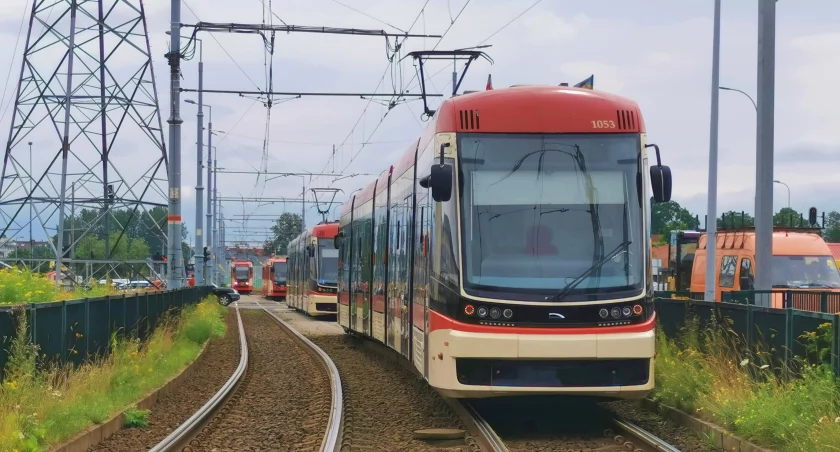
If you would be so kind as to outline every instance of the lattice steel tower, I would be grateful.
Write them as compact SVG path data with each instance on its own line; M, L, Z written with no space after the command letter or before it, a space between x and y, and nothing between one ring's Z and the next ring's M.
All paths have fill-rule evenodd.
M6 237L28 236L29 223L34 221L36 229L57 240L49 245L58 264L70 257L69 250L97 225L104 232L106 261L117 244L108 238L114 233L121 239L129 224L119 224L111 212L123 208L139 219L153 206L167 207L167 160L149 43L143 0L34 0L24 52L8 141L6 145L0 189L0 226ZM86 225L67 227L64 222L72 210L91 209L99 214L95 220ZM166 223L154 225L165 242ZM90 256L75 256L84 260Z

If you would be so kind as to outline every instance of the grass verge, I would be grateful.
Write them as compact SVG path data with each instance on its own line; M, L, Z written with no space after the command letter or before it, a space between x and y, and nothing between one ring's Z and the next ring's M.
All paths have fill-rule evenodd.
M210 297L198 304L184 309L180 315L166 318L145 343L111 337L111 352L107 358L75 368L64 366L40 370L37 349L29 342L26 322L22 309L17 316L18 327L10 348L10 358L5 370L5 378L0 389L0 451L44 451L48 446L65 440L92 425L102 423L118 412L127 408L152 390L160 387L197 357L202 345L213 336L224 336L226 327L224 317L226 310ZM134 408L129 410L128 423L136 426L143 425L146 414Z
M784 372L762 362L752 362L741 354L723 328L706 328L701 331L696 320L691 320L676 340L668 340L661 330L657 331L656 386L653 395L654 400L675 407L727 429L746 439L780 451L840 451L840 382L827 366L810 364L800 360ZM818 343L817 332L804 338L815 350ZM760 360L768 355L759 351L751 356Z

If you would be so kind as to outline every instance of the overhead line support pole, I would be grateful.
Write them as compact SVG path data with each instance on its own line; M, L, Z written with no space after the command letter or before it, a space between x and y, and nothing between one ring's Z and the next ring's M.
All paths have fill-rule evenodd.
M755 255L757 268L755 282L755 290L772 290L772 262L774 151L774 100L775 78L775 40L776 0L759 0L758 11L757 103L758 111L757 125L755 223L756 237L756 251Z
M168 226L168 254L169 266L167 278L167 289L177 289L183 287L183 254L181 248L182 224L180 199L181 179L181 125L183 121L180 115L180 62L181 58L180 49L180 16L181 0L171 0L171 9L170 50L167 55L170 68L170 116L167 121L169 125L169 163Z
M720 49L720 16L721 0L715 0L714 7L712 78L711 97L711 108L709 158L708 190L707 211L708 218L707 225L707 243L706 247L707 253L704 300L715 300L717 283L716 260L717 197L718 171L718 121L719 99L719 71Z
M195 270L195 279L197 285L206 285L205 275L206 273L205 262L203 256L204 243L203 210L204 199L203 194L203 174L202 170L203 144L204 123L203 122L203 94L201 90L203 86L203 45L199 42L198 83L199 83L197 123L197 153L196 166L197 170L196 189L195 235L196 241L194 258ZM208 106L210 114L209 120L212 125L212 107ZM210 144L208 141L208 148Z

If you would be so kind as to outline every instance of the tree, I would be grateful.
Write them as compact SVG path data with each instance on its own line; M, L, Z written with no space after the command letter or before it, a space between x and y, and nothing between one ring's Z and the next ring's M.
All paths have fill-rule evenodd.
M827 212L826 217L824 235L826 241L836 243L840 243L840 212L836 211L832 211L828 213Z
M662 203L655 203L651 197L651 230L652 234L662 234L664 240L668 241L672 230L679 230L692 229L698 227L697 220L693 214L674 200Z
M729 228L738 227L753 227L755 223L754 217L747 213L732 211L728 211L723 213L721 217L717 218L717 228L725 227Z
M275 220L275 224L271 228L273 238L264 244L264 250L268 253L276 253L280 255L285 255L288 251L288 244L296 237L303 232L303 221L301 216L297 214L288 212L283 214Z
M787 207L785 207L775 214L773 218L773 226L796 227L800 226L800 221L802 226L807 225L807 218L802 221L801 214L795 210Z

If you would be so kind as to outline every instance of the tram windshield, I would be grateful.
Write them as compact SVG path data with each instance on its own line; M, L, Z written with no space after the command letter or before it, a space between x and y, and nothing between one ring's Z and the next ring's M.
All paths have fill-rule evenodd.
M338 250L334 248L334 239L328 239L318 238L319 262L318 283L324 285L336 285L338 277Z
M470 292L529 294L539 300L555 294L594 266L594 270L563 297L564 301L598 300L597 293L612 297L640 292L643 286L645 237L642 227L642 204L638 186L642 167L639 134L491 134L463 134L458 146L462 178L461 202L463 219L464 288ZM621 250L601 265L595 265L617 247Z
M287 277L287 266L286 262L276 262L273 264L274 276L274 282L277 284L281 284L286 283Z
M236 266L235 269L235 277L237 281L247 281L249 278L249 268L244 266Z

